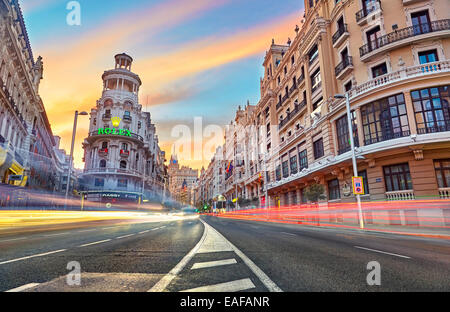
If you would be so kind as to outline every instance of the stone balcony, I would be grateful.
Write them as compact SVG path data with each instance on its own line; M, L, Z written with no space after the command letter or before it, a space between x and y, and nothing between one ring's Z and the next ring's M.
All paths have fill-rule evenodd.
M386 192L385 194L386 198L388 201L405 200L414 200L415 198L414 191L412 190L401 190L403 191L398 191Z

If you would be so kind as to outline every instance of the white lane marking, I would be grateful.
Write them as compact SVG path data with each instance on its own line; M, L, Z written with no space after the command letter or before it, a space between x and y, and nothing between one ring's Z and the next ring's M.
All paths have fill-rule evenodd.
M217 233L224 240L228 242L228 243L234 251L244 262L252 271L266 287L270 292L282 292L281 288L278 287L260 268L242 252L221 234L211 226L204 221L200 219L200 220L208 229L213 231Z
M58 250L44 253L28 256L23 257L15 259L5 261L1 262L0 261L0 265L14 262L28 259L36 257L44 256L52 254L62 252L67 250L65 249L60 249L62 250Z
M192 266L191 270L213 267L227 265L232 264L236 264L237 262L234 258L233 259L229 259L216 261L204 262L196 263Z
M129 235L120 236L115 239L120 239L132 236L136 235L134 234L127 234Z
M80 247L84 247L98 244L106 242L111 241L111 239L105 239L107 240L103 240L95 242L85 244L78 246Z
M150 231L154 231L160 229L160 227L156 228L155 228Z
M10 290L4 291L7 292L20 292L34 287L40 285L40 283L31 283L24 285Z
M230 251L232 252L233 250L228 242L220 236L219 236L217 232L213 231L208 231L206 238L200 249L199 248L198 253L204 253L219 252Z
M165 228L167 226L162 226L160 227L158 228L160 229Z
M161 292L165 290L166 288L170 283L181 271L193 257L195 255L205 239L208 230L206 226L205 225L203 234L201 238L197 244L179 263L167 274L147 292Z
M230 282L222 283L214 285L204 286L182 291L180 292L234 292L246 290L251 289L256 287L249 278L245 278L247 279L243 279Z
M280 233L293 236L298 236L296 234L284 232L280 232Z
M370 251L386 254L399 257L404 258L411 259L410 257L406 256L393 253L377 250L363 247L357 246L353 246L356 248Z
M63 235L70 234L70 232L68 233L63 233L53 234L43 235L46 237L58 236Z
M87 232L96 231L96 229L91 229L89 230L84 230L78 231L78 233Z
M107 227L101 229L103 230L115 228L117 227L113 226L111 227Z
M143 234L151 231L149 230L144 230L146 231L142 231L137 234Z
M20 238L10 239L5 240L1 240L0 243L3 242L15 241L20 240L28 239L28 237L24 237Z

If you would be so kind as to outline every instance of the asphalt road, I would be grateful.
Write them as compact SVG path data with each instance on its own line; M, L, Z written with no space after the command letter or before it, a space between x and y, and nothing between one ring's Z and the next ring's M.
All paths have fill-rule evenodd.
M378 233L366 233L349 230L317 228L294 225L234 220L203 216L199 219L135 224L79 225L48 231L43 230L0 237L0 292L18 288L24 291L249 291L450 291L450 242L445 240ZM381 285L368 286L367 282L368 262L377 261L380 265ZM68 285L66 279L72 268L67 268L68 262L77 261L81 269L81 285Z

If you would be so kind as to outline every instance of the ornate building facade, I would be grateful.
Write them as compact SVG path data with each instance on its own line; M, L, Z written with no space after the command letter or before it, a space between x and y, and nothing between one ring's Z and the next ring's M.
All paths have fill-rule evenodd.
M83 147L85 151L85 168L82 176L83 182L83 188L87 195L87 200L111 203L112 202L139 202L143 199L155 200L160 201L163 197L165 181L164 153L159 146L155 126L152 122L150 113L142 111L142 105L139 104L138 95L141 82L139 76L131 71L132 58L125 54L117 54L115 58L115 68L104 72L102 76L103 84L103 91L102 96L97 102L96 107L91 110L90 119L89 136L84 140Z
M43 75L43 63L41 57L34 59L23 17L18 0L7 1L0 0L0 183L54 192L57 188L58 180L54 150L55 142L45 108L39 94L39 85Z
M305 11L301 25L295 27L295 37L284 44L272 43L264 58L264 76L260 81L261 98L247 124L256 124L256 174L245 169L244 184L256 177L260 205L293 205L307 202L304 192L309 185L319 183L325 187L326 201L333 202L355 201L355 197L351 191L352 164L349 139L352 135L355 140L359 175L364 178L365 190L364 200L394 200L428 198L450 198L450 1L364 0L305 0ZM224 147L226 160L234 159L239 145L236 132L226 133ZM226 177L225 192L233 193L237 183L238 193L249 199L252 195L236 182L236 164L233 172ZM353 133L349 133L344 98L345 93L349 95Z

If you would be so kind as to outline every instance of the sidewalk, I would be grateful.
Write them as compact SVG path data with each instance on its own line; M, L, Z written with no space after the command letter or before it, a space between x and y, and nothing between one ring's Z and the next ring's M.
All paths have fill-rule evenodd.
M361 229L357 223L345 223L337 222L333 223L325 221L320 221L319 223L316 221L299 221L298 219L286 218L265 218L264 215L252 218L246 217L246 218L230 215L215 215L218 217L250 221L281 223L294 224L314 228L313 227L335 229L344 229L352 231L363 232L386 233L404 235L418 236L431 238L450 239L450 227L431 227L411 225L396 225L374 224L365 224L365 228Z

